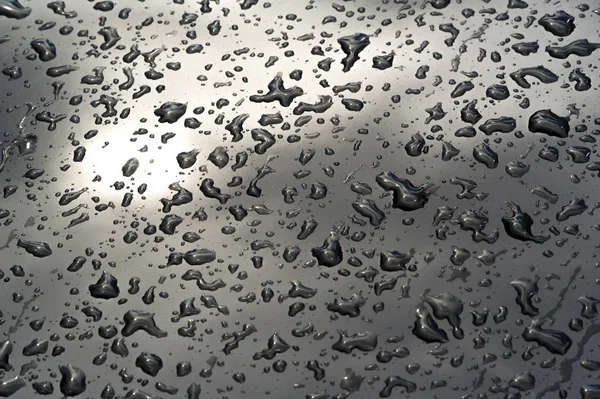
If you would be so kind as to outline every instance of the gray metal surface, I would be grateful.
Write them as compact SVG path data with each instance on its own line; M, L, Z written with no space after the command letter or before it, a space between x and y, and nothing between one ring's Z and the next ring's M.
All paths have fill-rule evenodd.
M51 383L53 396L110 397L109 383L118 397L297 398L356 397L518 398L599 397L596 304L598 277L596 256L598 221L593 211L598 198L597 119L598 4L569 1L383 1L240 2L142 1L101 2L67 1L61 16L59 3L21 0L22 10L14 0L0 0L0 43L3 149L2 186L17 186L16 192L2 199L2 253L0 395L27 399ZM125 321L130 310L150 313L163 333L127 332L144 321ZM281 101L256 102L279 73L286 88L301 87L301 96L274 92ZM343 45L352 39L369 42L345 73ZM447 342L426 342L418 331L417 313L438 324L432 331ZM467 229L474 223L464 218L469 210L488 217L484 241ZM175 182L194 197L164 213L161 199L173 199ZM516 126L486 135L480 127L489 119L512 117ZM182 117L159 122L161 105L172 102L188 105ZM530 88L510 76L519 69L538 66L551 72L526 77ZM473 99L482 118L472 125L461 118L461 110ZM562 60L546 46L564 46L581 38L575 53ZM152 364L143 371L141 353L157 355L164 365L154 377ZM547 31L539 20L560 10L574 17L574 31L559 13ZM105 271L118 280L118 295L107 286L91 288ZM230 197L224 204L206 194L206 178ZM318 250L329 237L340 240L342 261L331 262L340 252ZM530 117L540 110L551 110L557 117L536 128ZM22 350L36 339L47 340L48 349L27 357ZM181 302L192 297L200 314L178 317ZM237 116L246 114L240 140L225 127ZM168 214L182 218L172 234L157 228ZM177 154L197 150L196 162L189 169L180 167ZM56 57L48 56L31 42L45 38L56 46ZM115 115L103 116L102 94L118 100ZM511 47L522 42L538 42L538 51L525 56ZM393 250L403 260L394 272L380 260ZM312 218L318 225L310 236L298 240L303 222ZM329 101L333 104L320 114L297 106ZM67 65L78 68L60 77L48 76L47 69ZM266 127L258 123L263 115L281 113L281 122ZM494 101L491 85L505 85L509 98ZM458 98L451 96L458 84L470 80L474 87ZM394 53L390 68L378 69L374 58ZM110 339L102 338L98 328L114 324L119 333ZM116 29L120 38L114 46L106 46L107 27ZM86 189L70 204L60 205L63 194ZM263 152L259 145L264 135L264 128L276 141ZM103 313L97 322L81 311L91 305ZM44 113L66 116L51 130ZM475 325L471 312L490 313L484 325ZM208 249L198 257L208 262L193 266L191 250ZM474 126L475 137L456 137L456 130ZM269 339L285 341L270 360ZM497 167L481 150L484 143L498 156ZM229 207L239 205L249 212L237 221ZM245 166L232 170L239 152L249 155ZM191 362L191 373L178 377L177 364ZM143 53L130 63L124 57L134 45ZM339 339L365 333L354 348ZM178 264L167 265L171 253L189 254ZM119 88L127 79L122 68L131 68L135 83ZM550 146L558 149L556 162L541 154ZM334 88L359 81L357 93ZM449 324L458 313L464 337ZM477 183L464 193L456 178ZM406 178L422 192L402 191ZM297 191L293 202L284 200L286 187ZM505 321L494 320L500 306L508 311ZM131 279L139 279L139 293L129 293ZM588 209L573 207L562 208L580 198ZM77 271L71 264L77 256L87 260ZM355 300L363 306L334 306L339 302ZM543 186L558 198L533 193ZM422 147L410 143L416 133L425 141ZM158 80L147 78L148 70L165 74ZM455 42L443 42L451 37L452 26L459 30ZM363 277L370 267L377 272L371 281ZM556 121L569 124L570 132L560 131ZM243 182L237 187L227 186L236 175ZM509 200L523 211L513 217ZM303 166L302 151L315 155ZM133 195L130 206L122 203L126 192ZM449 215L435 225L435 212ZM150 92L134 99L143 84ZM369 185L371 194L360 190L356 183ZM144 231L149 223L158 229L152 235ZM260 269L251 260L258 255L263 259ZM177 388L171 395L157 383ZM48 243L51 255L41 246L28 241ZM131 8L128 18L119 17L122 9ZM45 320L39 331L29 323ZM592 81L577 78L577 68ZM78 320L73 328L64 316ZM299 81L289 77L301 69ZM305 308L291 316L300 302Z

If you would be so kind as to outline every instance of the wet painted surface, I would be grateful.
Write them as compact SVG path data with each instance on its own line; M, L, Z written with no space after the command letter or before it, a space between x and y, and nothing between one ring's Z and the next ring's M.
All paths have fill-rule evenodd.
M2 152L1 248L0 395L27 399L37 395L124 398L338 398L411 397L600 398L597 309L598 279L596 254L599 160L596 153L600 116L596 111L600 8L592 2L494 1L313 1L149 1L44 2L0 0Z

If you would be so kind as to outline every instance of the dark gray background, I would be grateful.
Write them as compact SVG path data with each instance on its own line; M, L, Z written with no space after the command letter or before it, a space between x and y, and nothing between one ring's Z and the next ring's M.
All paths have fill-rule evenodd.
M11 38L0 46L2 68L19 65L24 77L11 81L1 76L4 147L19 134L34 133L38 138L36 153L21 157L14 148L2 173L3 185L18 184L18 192L2 201L1 208L10 211L11 224L3 226L0 233L5 241L0 268L7 276L0 292L4 336L14 326L11 378L30 359L21 356L21 349L35 338L46 339L56 332L67 351L58 357L40 356L23 378L54 381L55 396L60 398L58 365L73 364L86 372L88 386L82 397L97 397L109 381L120 395L141 385L138 380L124 385L117 374L121 368L150 382L143 390L158 397L155 381L179 387L179 398L193 381L202 385L202 397L296 398L320 392L336 395L347 368L367 378L353 397L376 398L388 376L397 375L415 382L419 388L413 397L461 397L488 393L496 375L504 384L518 372L531 371L537 382L529 397L558 397L558 393L539 394L572 369L572 376L559 386L577 398L581 385L594 383L596 373L581 368L579 360L596 359L597 336L582 339L595 320L584 320L584 331L570 332L567 322L580 314L579 296L597 296L597 216L586 213L561 223L554 214L572 198L583 198L591 208L597 200L597 175L570 161L564 147L583 144L594 150L590 160L596 160L595 144L581 142L573 126L586 124L589 134L595 129L598 55L552 60L544 50L546 45L563 45L579 38L599 42L597 4L582 13L574 1L549 2L529 0L526 9L507 9L507 1L454 1L441 11L416 2L339 1L353 16L334 10L330 1L301 2L273 1L268 9L263 1L245 11L234 1L211 2L212 13L202 15L197 2L122 1L110 13L93 10L93 1L67 2L66 9L79 13L73 20L53 14L43 1L23 1L34 12L20 21L0 17L0 34ZM437 320L450 337L444 357L431 354L434 344L426 344L411 334L415 309L425 291L453 293L463 301L464 340L455 340L446 321ZM537 348L531 361L520 358L528 344L520 336L530 317L520 314L511 280L540 275L536 304L541 316L558 309L543 325L566 332L574 341L565 357ZM123 359L109 351L105 365L94 366L91 359L112 343L97 336L98 325L119 324L128 309L149 310L169 336L158 340L141 332L125 339L131 354ZM180 279L188 264L163 268L170 249L182 252L196 248L215 249L218 261L199 267L208 282L221 277L228 286L210 294L231 311L228 317L201 306L199 288ZM417 271L399 279L395 289L375 297L372 285L353 276L360 269L345 263L352 254L379 270L379 250L412 250ZM263 155L250 154L247 166L233 173L230 167L219 170L206 159L215 146L227 146L230 157L255 145L250 134L262 114L280 112L293 128L283 132L278 125L266 129L282 138ZM437 206L457 206L455 217L467 208L486 212L490 220L485 231L501 230L496 244L474 243L468 233L451 224L447 241L436 240L432 220ZM389 170L418 184L430 182L441 186L425 208L409 213L390 208L391 198L375 182L375 174ZM332 108L301 128L294 128L292 109L299 101L313 103L333 86L362 81L361 91L342 95L366 102L362 112L348 112L337 95ZM512 115L525 137L499 133L467 139L454 137L454 131L463 125L459 109L474 98L484 119ZM157 244L142 232L147 222L161 223L160 199L173 196L167 185L177 181L194 194L194 202L172 210L185 219L174 235ZM311 248L322 245L331 228L349 223L350 232L364 230L368 237L357 244L343 237L344 263L330 269L311 264ZM534 218L533 233L545 234L555 225L562 233L544 244L524 243L507 236L501 222L509 198ZM549 108L564 117L572 103L580 112L569 117L573 135L563 141L527 131L527 120L536 110ZM352 180L370 184L373 199L388 216L380 228L352 224ZM287 109L275 103L252 104L247 98L263 89L279 71L287 87L300 85L305 93ZM117 277L125 304L91 298L87 287L101 275L90 264L105 251L102 268ZM561 42L536 23L525 29L527 15L539 17L562 9L575 17L576 30ZM344 354L331 350L339 331L379 333L377 350ZM414 133L441 135L462 152L448 163L441 160L441 141L427 140L430 152L412 159L403 147ZM275 357L289 362L285 373L264 372L274 361L251 359L275 332L296 348ZM371 42L349 73L342 73L342 54L337 38L359 32L369 34ZM174 125L160 124L152 111L168 100L189 104L185 117L195 116L203 123L199 129L185 129L182 118ZM170 322L181 300L194 296L201 311L195 339L179 337L176 330L187 321ZM287 292L293 279L319 291L297 317L286 315L293 298L279 304L276 297ZM522 89L507 75L521 67L544 65L560 77L558 82L545 85L530 77L531 89ZM327 303L360 292L367 300L360 317L332 320ZM125 65L121 58L135 42L142 52L163 47L155 68L166 76L151 82L142 75L150 67L140 56L133 65ZM110 118L95 126L94 115L104 111L89 104L103 93L119 98L117 110L132 107L128 119ZM101 16L120 33L125 50L100 51L98 58L85 53L104 42L98 33ZM51 62L27 61L31 39L47 38L56 44L58 57ZM466 281L448 281L453 268L449 260L454 244L473 253L464 266L470 274ZM142 350L161 356L165 366L156 378L145 376L133 363ZM199 193L199 183L208 176L228 194L240 193L223 207ZM230 134L213 120L222 112L226 123L238 114L248 113L243 141L232 143ZM223 352L222 334L240 331L246 322L259 329L227 357ZM499 167L491 170L473 160L472 149L487 139L499 156ZM270 155L275 172L261 180L262 198L247 197L245 187ZM476 181L475 193L490 193L485 200L457 200L460 188L447 182L455 176ZM247 208L261 202L274 212L263 217L253 212L242 222L233 221L226 207L238 203ZM54 254L42 260L16 247L16 238L48 242ZM53 132L32 117L43 110L82 118L78 124L63 120ZM59 323L64 312L80 320L75 335L93 331L93 339L68 341ZM61 213L77 204L87 204L90 221L71 228ZM525 35L523 41L539 41L540 51L525 57L511 50L513 32ZM265 258L262 270L252 268L250 242L269 238L277 248L258 251ZM320 223L315 233L303 242L295 238L300 228L285 228L292 220L299 224L310 215ZM592 79L592 90L576 92L567 75L578 66ZM376 352L403 346L410 348L410 356L377 365ZM102 65L108 90L80 84L81 78ZM292 337L291 330L311 322L327 335L322 339ZM506 83L512 97L501 102L484 98L487 86ZM181 171L175 155L195 148L201 150L194 168ZM476 88L456 101L450 98L451 81L471 80ZM532 168L523 178L510 178L503 169L511 160L521 160ZM88 192L68 207L59 207L57 193L88 187ZM450 22L461 31L453 47L447 47L437 25ZM53 80L45 75L47 67L73 63L80 70ZM124 80L122 66L133 67L136 81L131 90L119 91L112 79ZM392 52L396 54L393 68L383 71L372 69L372 57ZM549 205L530 193L539 184L560 195L557 205ZM80 310L86 301L104 311L103 321L87 323ZM537 157L544 141L559 148L560 160L553 164ZM484 266L473 258L484 250L506 251L493 266ZM327 198L315 202L306 197L314 180L327 184ZM472 326L469 310L491 309L486 328ZM95 252L77 274L65 270L75 256L85 256L85 247ZM71 134L88 149L84 162L74 164ZM447 116L426 125L426 111L440 101ZM299 245L302 251L296 262L287 264L280 255L288 245ZM122 177L121 166L133 156L141 163L133 178ZM315 381L305 362L316 359L326 371L325 380ZM128 246L122 239L133 221L140 221L138 241ZM181 379L175 376L175 365L184 359L193 362L193 373ZM284 204L281 190L287 183L300 191L295 204ZM270 279L276 296L270 304L260 301L261 285ZM209 379L197 375L213 354L220 362ZM296 160L304 147L316 149L316 155L306 168ZM502 338L514 334L512 358L503 360ZM23 175L30 167L46 170L29 188ZM183 12L199 13L195 28L178 24ZM93 195L117 206L102 213L94 211ZM508 307L508 319L497 326L491 317L500 305ZM459 72L451 72L451 61L464 41L468 49L461 56ZM249 276L243 282L227 271L227 264L238 264ZM49 105L54 80L66 82L60 98ZM155 284L157 296L152 306L141 302L142 293ZM152 92L136 101L130 96L142 83L152 87ZM217 37L209 36L205 26L218 18L223 28ZM310 55L324 31L333 35L320 44L327 56ZM193 244L182 243L181 234L195 230L203 239ZM129 278L141 278L139 295L127 294ZM234 174L244 177L244 186L236 189L225 186ZM127 209L120 206L124 192L134 190L134 201ZM194 42L205 45L202 54L186 54L185 48ZM318 70L317 63L326 56L334 59L329 72ZM344 130L333 134L329 119L338 114ZM24 266L26 277L14 277L8 269L16 263ZM38 107L19 129L28 101ZM45 317L44 329L35 333L27 323ZM418 66L431 65L426 80L415 78ZM578 223L581 235L564 235L563 227ZM26 399L35 395L30 384L13 396ZM76 107L68 105L71 95L83 94L85 102ZM404 367L412 362L421 364L419 373L409 376ZM191 215L203 206L209 220L191 220ZM297 68L305 71L301 82L291 80L288 73ZM464 353L463 365L453 369L448 359ZM40 32L38 21L56 21L55 28ZM249 305L237 298L251 292L259 299ZM474 349L473 339L480 335L487 341L484 349ZM532 107L521 110L517 94L529 98ZM292 173L307 168L313 174L297 181ZM57 28L72 24L75 32L62 37ZM235 372L243 372L247 379L242 385L231 379ZM133 8L128 20L116 16L123 7ZM496 362L482 365L486 352L499 356ZM420 55L413 50L425 39L431 43ZM372 261L359 253L368 248L378 252ZM540 363L556 356L556 366L542 369ZM181 71L167 70L166 62L181 62ZM159 142L161 134L177 133L166 145ZM303 137L297 144L285 141L292 132ZM222 97L231 102L219 111L214 103ZM280 57L274 66L264 68L269 55ZM149 185L143 198L135 191L142 182ZM430 389L434 380L446 380L447 387ZM470 6L476 13L466 20L460 12ZM481 27L487 28L480 39L467 40ZM376 314L371 306L384 301L386 310ZM100 132L89 141L82 137L91 128ZM221 234L222 226L235 226L234 235ZM326 15L335 15L337 23L320 24ZM235 57L233 50L248 47L251 53ZM402 285L410 286L410 297L400 298ZM468 79L460 71L478 71L478 78ZM491 62L490 52L499 51L502 62ZM232 78L225 77L236 65L244 68ZM426 26L418 27L413 19L422 13ZM487 50L486 60L478 63L479 47ZM155 19L151 26L137 28L148 16ZM199 33L195 41L184 36L191 28ZM308 32L316 36L312 41L295 40ZM199 105L207 109L200 117L191 113ZM322 171L327 165L336 171L332 179ZM124 181L127 189L114 190L113 182ZM491 287L479 287L479 280L491 278ZM401 343L386 343L392 336L404 336ZM420 95L405 94L407 89L423 88ZM291 220L286 212L299 208L300 214ZM337 274L342 267L352 272L349 278ZM89 29L89 37L76 37L80 29ZM353 151L353 140L363 140L359 151ZM148 135L133 136L138 128L148 129ZM435 123L443 127L440 133L429 133ZM393 94L402 96L399 105L390 102ZM243 284L242 292L229 291L234 284ZM510 17L505 21L494 20L503 11ZM481 9L495 8L496 14L480 14ZM438 87L432 85L437 74L444 80ZM423 261L428 252L436 256L431 263ZM23 302L13 302L13 294L23 295ZM561 248L555 245L560 238L569 239ZM154 89L160 83L167 87L161 94ZM409 227L401 222L407 217L415 220ZM473 382L485 370L481 385ZM260 220L255 230L246 222ZM401 387L391 397L403 397ZM393 274L381 272L376 281ZM326 78L330 88L317 84ZM216 82L232 83L215 89ZM205 83L195 78L206 74Z

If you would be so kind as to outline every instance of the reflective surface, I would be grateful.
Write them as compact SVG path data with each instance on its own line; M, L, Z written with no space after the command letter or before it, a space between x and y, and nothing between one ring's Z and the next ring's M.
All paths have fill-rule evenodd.
M375 2L151 1L50 2L0 0L0 47L2 51L2 256L0 395L26 399L35 395L144 398L167 397L211 398L484 397L600 397L597 311L598 161L596 146L600 116L596 114L599 7L592 2L492 1Z

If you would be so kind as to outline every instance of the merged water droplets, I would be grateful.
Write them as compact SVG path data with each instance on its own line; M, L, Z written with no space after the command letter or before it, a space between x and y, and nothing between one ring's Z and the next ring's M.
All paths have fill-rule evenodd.
M26 7L22 5L18 0L2 0L0 3L0 15L7 18L10 18L19 20L27 17L31 14L32 10L30 7Z

